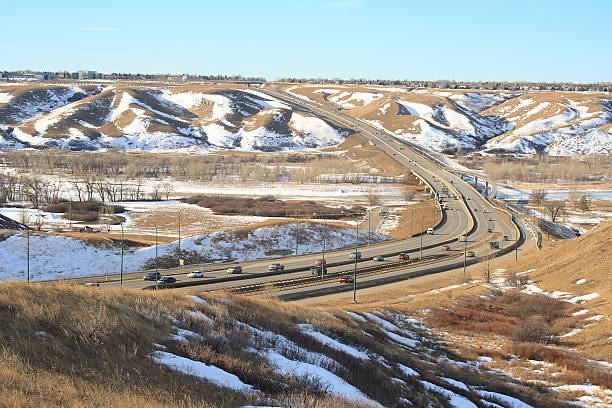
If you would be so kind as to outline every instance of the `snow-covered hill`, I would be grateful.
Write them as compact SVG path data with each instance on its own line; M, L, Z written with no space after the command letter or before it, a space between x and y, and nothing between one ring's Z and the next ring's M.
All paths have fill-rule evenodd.
M115 149L134 151L204 151L226 149L262 151L297 150L326 147L340 144L351 130L335 126L308 112L299 110L254 89L237 85L191 84L179 86L117 84L98 85L0 84L0 148L52 147L93 151ZM461 149L501 152L533 153L543 151L551 155L606 154L612 151L612 95L603 93L583 92L529 91L520 92L419 89L409 89L374 86L367 87L307 84L287 87L288 91L302 98L313 100L344 111L392 133L397 137L440 152L454 152Z
M612 152L612 95L601 93L590 93L546 91L506 92L456 90L410 89L375 87L354 87L326 85L316 86L290 86L287 90L295 95L344 110L351 115L367 121L375 126L393 133L397 137L442 152L452 152L459 149L482 150L493 152L505 152L532 153L544 151L551 155L604 154Z
M192 85L180 87L127 86L69 87L39 85L35 86L0 86L0 148L52 147L92 151L114 149L140 151L206 150L229 149L270 151L318 148L340 144L351 131L332 125L305 112L298 112L280 102L252 89L221 86Z

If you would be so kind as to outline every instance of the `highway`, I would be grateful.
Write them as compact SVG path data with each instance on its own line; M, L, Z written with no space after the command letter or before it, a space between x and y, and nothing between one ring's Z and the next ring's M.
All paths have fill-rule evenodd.
M340 126L352 128L390 156L421 180L436 199L443 197L437 209L442 212L442 217L433 234L419 234L408 239L385 242L359 247L363 259L357 267L373 265L372 256L383 255L387 261L396 260L399 253L408 251L411 259L444 254L462 254L472 251L475 255L468 260L472 264L480 258L499 251L508 252L520 235L509 214L495 207L474 188L453 174L454 169L447 169L420 149L364 122L318 104L298 98L285 92L268 89L260 89L265 93L290 105L295 109L310 112ZM192 266L161 271L164 276L175 276L178 281L176 286L206 290L227 289L248 284L270 282L308 276L308 270L315 260L324 257L320 253L272 259L263 259L240 263L244 273L237 275L228 275L225 270L229 264L217 264L202 266ZM464 257L458 260L456 256L451 259L445 258L433 263L428 263L427 267L410 265L360 281L360 285L386 283L395 279L404 279L415 274L449 269L463 263ZM355 262L347 258L354 248L324 252L328 264L330 273L344 271ZM141 280L144 272L134 272L126 275L122 286L133 288L151 287L155 283ZM82 278L73 283L99 282L103 285L117 286L119 276L114 275L107 283L102 276ZM307 296L313 289L303 288L288 291L285 295L287 299ZM269 273L268 266L273 262L281 262L286 266L283 273ZM325 292L327 286L337 291L343 287L335 281L319 285L317 293ZM185 275L192 270L201 270L206 274L204 278L189 279ZM499 250L492 250L489 246L490 241L499 241ZM466 242L459 242L458 237L467 234ZM442 210L442 203L448 208Z

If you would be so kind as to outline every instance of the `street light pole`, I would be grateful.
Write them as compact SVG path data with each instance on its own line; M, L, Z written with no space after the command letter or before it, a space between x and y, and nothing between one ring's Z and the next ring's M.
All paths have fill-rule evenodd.
M357 272L357 264L358 242L358 222L356 222L355 249L354 257L355 259L354 265L353 284L353 302L356 303L356 294Z
M179 210L178 217L178 254L179 270L182 275L182 264L181 243L181 214L182 210Z
M464 259L463 272L464 280L467 279L467 274L466 270L467 262L467 242L468 242L467 238L467 234L464 235L465 240L464 251Z
M372 210L368 211L368 245L370 245L371 241L371 226L370 222L371 216L371 211Z
M156 224L154 224L155 232L155 259L156 257L155 268L156 272L158 272L158 233L158 229Z
M323 281L324 277L324 274L326 271L325 252L326 240L326 223L324 220L323 238L323 244L322 259L323 261L321 267L321 278Z
M123 267L124 247L124 231L122 223L120 223L121 231L121 252L120 271L120 284L122 287L123 281Z
M30 229L27 224L29 223L29 217L27 217L26 220L27 241L27 283L30 283Z
M424 223L424 211L422 211L421 223L421 227L420 244L420 259L422 259L423 249L423 241L424 229L423 231Z

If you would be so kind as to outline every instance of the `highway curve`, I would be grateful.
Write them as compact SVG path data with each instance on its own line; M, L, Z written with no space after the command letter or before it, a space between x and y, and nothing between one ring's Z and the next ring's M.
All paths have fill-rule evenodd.
M336 124L353 129L417 176L437 198L441 195L443 189L448 190L448 198L443 201L449 209L443 210L439 205L438 210L443 212L442 221L434 228L434 234L419 234L407 239L384 242L360 247L364 260L359 265L369 265L373 256L382 255L389 259L401 252L410 252L411 258L432 255L439 255L449 247L452 252L474 251L474 260L497 251L489 249L488 241L499 241L501 251L506 252L518 243L521 233L508 214L496 208L475 189L445 168L436 160L430 157L420 148L400 140L364 122L315 103L298 98L285 92L268 89L261 89L267 94L293 106L297 110L307 111ZM202 266L192 266L161 271L164 276L171 275L178 277L177 287L201 286L207 290L225 289L247 284L266 282L303 276L316 259L321 258L321 253L241 262L244 272L240 275L229 275L225 273L226 263ZM333 266L330 271L344 270L349 263L348 256L352 248L325 252L326 261ZM142 271L125 274L124 286L134 288L151 287L151 282L142 281ZM95 282L113 286L118 285L118 276L114 275L107 283L101 276L80 278L76 283ZM285 264L285 271L281 274L268 272L268 264L279 261ZM192 270L203 270L206 277L199 279L186 279L185 274ZM441 260L439 264L427 267L447 270L450 266L449 260ZM459 236L467 234L467 243L458 241ZM400 276L402 271L393 273ZM449 198L454 194L456 199Z

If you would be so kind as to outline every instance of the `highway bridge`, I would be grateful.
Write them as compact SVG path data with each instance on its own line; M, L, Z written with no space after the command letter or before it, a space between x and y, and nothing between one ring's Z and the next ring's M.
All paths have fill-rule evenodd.
M217 290L226 289L245 293L267 291L277 291L279 297L286 299L296 299L352 289L352 285L338 284L337 276L353 273L357 276L357 288L389 283L425 274L439 272L473 264L490 256L498 256L516 249L524 241L524 234L516 220L512 216L455 174L473 175L447 167L420 147L400 140L387 132L362 121L316 103L296 97L281 90L262 88L263 92L290 105L296 110L306 111L340 126L350 128L363 136L415 175L426 187L438 205L438 209L442 214L441 221L435 226L433 234L418 234L407 239L389 241L360 247L362 259L359 263L349 260L347 255L356 249L352 248L325 252L325 258L329 266L329 276L318 281L310 276L309 269L322 254L318 253L280 258L241 262L243 273L238 275L226 275L227 264L217 264L202 266L191 266L161 271L164 276L175 276L179 280L173 287L203 290ZM124 275L123 286L133 288L155 288L152 282L142 280L143 271ZM119 275L107 277L89 277L76 279L75 283L93 282L113 286L119 285ZM268 266L273 262L282 262L286 269L281 272L268 272ZM409 252L411 260L403 264L394 261L400 252ZM186 274L192 270L204 271L205 278L187 279ZM373 256L385 256L385 262L375 262ZM442 195L446 197L443 202L446 208L442 208L438 200ZM499 242L499 248L492 248L489 242ZM490 191L495 191L494 181L487 179L492 185ZM474 254L468 258L467 253Z

